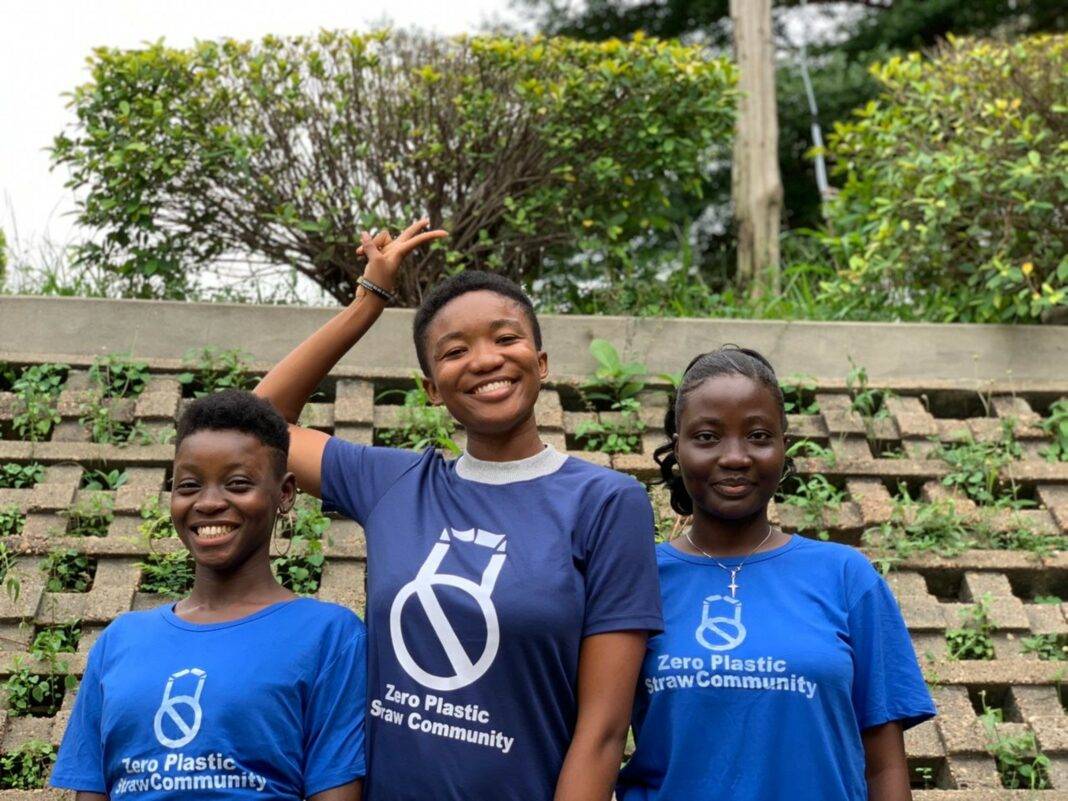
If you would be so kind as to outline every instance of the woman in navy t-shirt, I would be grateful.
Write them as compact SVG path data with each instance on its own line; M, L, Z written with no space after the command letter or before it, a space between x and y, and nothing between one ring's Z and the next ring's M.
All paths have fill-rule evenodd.
M362 621L346 608L295 595L280 585L270 570L269 547L276 519L293 506L295 477L286 471L287 427L275 409L250 393L232 390L201 398L188 407L178 424L170 511L177 534L195 560L195 578L189 598L148 611L126 613L108 626L92 646L51 780L53 786L75 790L79 801L108 798L153 801L256 799L359 801L365 768L363 727L366 681L366 637Z
M472 801L609 801L627 733L635 683L649 631L661 630L651 508L643 487L634 479L558 452L540 440L534 411L549 366L531 302L515 284L497 275L468 271L446 281L427 295L414 319L414 344L430 399L445 406L466 431L466 452L452 462L430 449L422 453L357 444L293 425L290 464L300 486L358 522L366 533L369 653L368 798L372 801ZM444 232L418 233L427 223L421 220L392 242L385 236L363 238L368 259L355 300L266 375L256 392L272 401L292 424L317 385L381 315L404 253Z
M656 451L675 511L694 520L686 535L657 547L666 630L650 640L642 669L633 720L637 749L619 777L618 801L863 801L903 801L911 797L902 731L936 714L897 605L887 585L859 550L789 535L768 523L767 509L784 473L786 419L782 394L770 363L752 350L727 348L697 357L687 368L665 426L671 443Z

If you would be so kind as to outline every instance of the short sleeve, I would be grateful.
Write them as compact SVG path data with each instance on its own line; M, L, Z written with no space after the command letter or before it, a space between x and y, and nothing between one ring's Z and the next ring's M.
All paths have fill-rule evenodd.
M849 613L848 622L854 661L853 701L861 731L892 721L899 721L906 729L935 716L936 710L923 678L905 623L893 594L884 579L879 576L873 586L858 599Z
M364 776L366 772L364 720L365 716L367 659L365 630L361 624L355 635L344 644L340 652L322 671L313 688L306 711L304 773L305 796L309 796L351 782Z
M102 637L91 649L69 721L61 744L50 782L54 787L103 794L107 793L103 756L101 664L104 646Z
M663 624L655 550L653 513L647 494L636 481L612 494L594 519L587 543L585 578L586 603L583 636L612 631L637 629L658 632L663 631Z
M336 437L330 437L324 449L321 462L321 494L324 511L339 511L363 526L381 498L404 472L419 462L422 457L421 453L393 448L373 447L349 442Z

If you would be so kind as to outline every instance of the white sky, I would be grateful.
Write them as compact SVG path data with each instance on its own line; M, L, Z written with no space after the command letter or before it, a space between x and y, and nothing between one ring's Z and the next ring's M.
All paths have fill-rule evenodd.
M64 188L65 170L51 171L47 148L72 117L61 94L88 80L85 59L95 46L135 47L162 37L172 46L187 46L195 40L224 37L258 38L266 34L301 34L324 28L370 28L388 19L397 28L415 28L445 34L475 31L491 20L510 18L508 0L408 0L393 3L385 0L75 0L14 0L4 4L0 24L0 225L12 241L15 227L23 250L45 239L61 245L74 239L71 193Z

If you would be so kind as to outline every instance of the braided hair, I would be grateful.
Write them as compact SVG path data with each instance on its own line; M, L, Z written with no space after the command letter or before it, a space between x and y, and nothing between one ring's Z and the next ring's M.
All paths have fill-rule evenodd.
M754 350L733 345L726 345L716 350L701 354L694 358L685 369L680 383L665 415L664 430L669 440L654 451L654 459L660 468L661 480L669 489L671 507L678 514L689 517L693 512L692 499L685 487L674 450L674 443L677 433L677 426L688 396L699 386L712 377L723 375L740 375L762 384L770 391L780 410L782 428L785 433L787 422L783 394L772 365L763 355Z

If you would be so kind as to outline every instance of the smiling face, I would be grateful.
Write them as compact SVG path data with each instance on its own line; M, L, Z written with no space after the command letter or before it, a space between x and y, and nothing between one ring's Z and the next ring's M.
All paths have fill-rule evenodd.
M739 374L724 374L708 378L687 394L678 424L675 452L686 489L692 499L695 513L726 520L744 520L764 513L778 486L785 464L785 442L781 411L771 391L759 382Z
M291 508L295 493L295 480L292 473L279 474L275 450L263 444L253 435L236 430L200 430L184 438L176 451L171 499L171 515L178 534L198 565L220 572L232 572L244 565L253 555L262 552L265 560L277 510Z
M492 435L511 431L532 417L541 384L547 375L547 355L536 347L532 327L520 306L512 299L488 290L466 292L451 300L438 311L426 330L425 348L431 375L423 380L431 402L444 404L469 433Z

